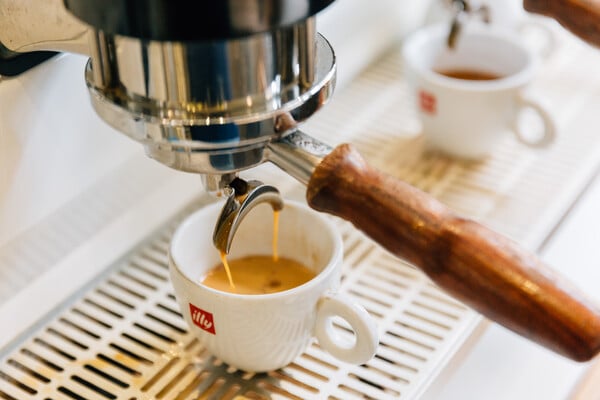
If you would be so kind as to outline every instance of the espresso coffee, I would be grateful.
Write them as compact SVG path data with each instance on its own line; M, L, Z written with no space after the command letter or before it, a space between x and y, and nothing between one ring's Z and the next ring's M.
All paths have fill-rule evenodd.
M275 264L279 260L278 251L278 243L279 221L279 211L275 210L273 212L273 229L272 246L273 254L272 259ZM232 277L231 269L229 263L227 259L227 254L221 250L220 253L220 259L230 286L233 292L235 292L235 284Z
M501 78L502 76L492 73L484 71L469 69L463 68L465 69L457 69L437 70L436 72L440 74L451 78L465 80L483 81L488 80L495 80Z
M275 258L271 255L253 255L227 261L229 265L229 275L222 262L215 266L206 274L201 283L216 290L238 294L266 294L279 292L294 288L307 282L316 276L315 272L297 261L283 257ZM235 286L231 284L230 277L234 278Z

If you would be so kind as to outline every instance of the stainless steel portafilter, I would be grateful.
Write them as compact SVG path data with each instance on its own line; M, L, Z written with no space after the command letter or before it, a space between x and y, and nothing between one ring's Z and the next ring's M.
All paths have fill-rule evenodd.
M312 149L316 140L296 132L297 125L311 116L331 97L335 83L336 67L333 49L316 30L315 14L334 0L270 0L235 2L214 2L195 13L188 9L188 4L180 1L144 1L118 0L95 2L84 0L42 1L0 0L0 10L12 10L0 14L0 25L13 28L0 31L0 41L6 54L43 49L82 53L90 56L85 71L85 79L94 109L105 122L142 144L150 157L174 169L201 174L207 191L229 194L231 203L244 197L242 210L246 210L265 197L236 192L230 185L239 172L267 161L274 162L306 183L317 160L299 169L293 159L302 153L303 144L311 143ZM279 142L289 134L302 135L306 140ZM233 207L225 207L224 212L241 220L245 214L232 214ZM47 20L57 21L57 26L48 27ZM218 221L215 234L224 227Z
M336 68L333 48L316 30L315 14L329 5L333 0L276 0L213 2L201 6L199 11L190 11L188 2L159 0L116 0L97 2L86 0L0 0L0 43L4 56L38 50L53 50L82 53L91 56L84 72L94 110L110 125L141 143L150 157L174 169L204 174L208 190L218 189L235 178L236 173L271 159L267 146L293 131L297 125L311 116L330 98L334 88Z

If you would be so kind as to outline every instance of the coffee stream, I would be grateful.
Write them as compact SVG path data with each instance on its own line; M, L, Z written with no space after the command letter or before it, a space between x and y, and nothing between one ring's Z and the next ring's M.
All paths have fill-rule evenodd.
M279 222L280 211L274 211L272 246L272 256L252 255L229 261L225 252L220 252L221 263L213 268L209 272L203 279L202 283L215 289L232 293L243 294L261 294L272 293L289 289L300 285L315 277L314 272L305 266L291 259L279 257L278 250ZM234 271L239 287L234 284Z
M232 278L231 269L227 260L227 256L225 252L221 250L220 252L220 256L221 262L224 267L229 283L230 287L235 290L235 285Z
M274 209L273 230L272 246L273 256L273 261L276 262L279 260L278 251L278 243L279 221L279 217L280 211Z
M278 251L278 241L279 221L279 217L280 211L274 209L273 230L272 246L273 256L273 262L277 262L279 260ZM225 252L221 250L220 253L220 258L223 266L226 272L230 287L235 290L235 285L232 278L231 269L229 264L227 260L227 256Z

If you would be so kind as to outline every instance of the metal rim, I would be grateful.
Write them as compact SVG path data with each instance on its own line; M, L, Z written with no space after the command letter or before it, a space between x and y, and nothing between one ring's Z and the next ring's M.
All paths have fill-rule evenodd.
M156 142L155 138L151 138L145 133L150 128L163 131L179 127L223 125L228 124L245 125L273 119L282 114L290 113L298 123L311 115L332 96L335 84L336 70L335 53L327 40L319 34L316 41L317 55L317 64L315 68L315 85L297 96L291 88L276 101L265 102L254 109L243 108L222 113L188 112L184 109L170 110L150 99L123 97L125 93L104 92L92 85L93 81L91 59L86 65L86 81L93 106L96 111L107 123L136 140L144 142L149 141ZM183 146L187 148L206 148L208 143L188 140L177 140L177 146ZM138 108L149 112L135 112L123 106L141 102L142 106ZM230 148L232 143L217 144L211 143L207 147L220 148ZM173 140L164 141L165 145L174 146ZM275 135L274 133L265 139L257 139L253 142L261 142ZM276 107L271 106L278 103Z

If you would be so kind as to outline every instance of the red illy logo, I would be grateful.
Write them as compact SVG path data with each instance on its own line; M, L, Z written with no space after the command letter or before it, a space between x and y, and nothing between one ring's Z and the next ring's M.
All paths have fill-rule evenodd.
M419 97L419 106L422 111L428 114L436 114L437 110L437 103L435 95L431 93L424 90L420 90L418 95Z
M194 324L200 328L212 334L216 334L214 325L213 316L212 314L197 307L190 303L189 302L190 312L191 318Z

